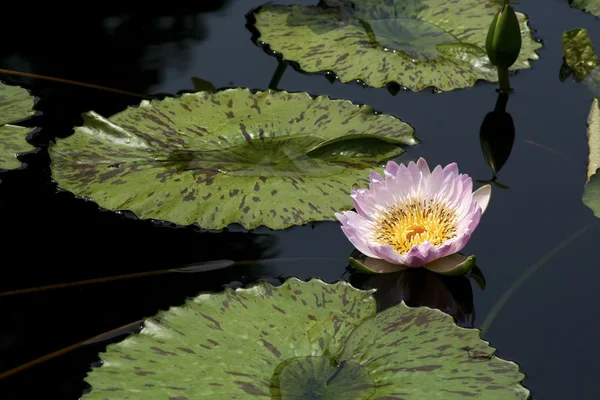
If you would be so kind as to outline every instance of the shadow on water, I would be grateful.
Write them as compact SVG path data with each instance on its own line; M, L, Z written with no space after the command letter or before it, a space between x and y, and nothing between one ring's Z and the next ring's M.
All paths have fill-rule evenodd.
M480 141L482 153L493 174L491 180L476 180L480 183L491 183L495 186L502 189L508 189L508 186L502 184L497 181L497 174L507 162L511 153L515 139L515 126L511 114L506 111L507 105L509 98L509 93L505 92L499 92L494 109L485 116L480 129Z
M5 261L0 281L0 292L30 287L182 266L209 260L258 260L275 257L277 237L271 234L251 234L239 232L202 232L189 228L176 228L100 210L97 205L56 189L50 178L49 156L44 150L23 157L29 168L3 173L0 188L0 218L3 222L3 254ZM162 62L176 57L177 63L186 64L190 46L209 37L203 14L228 7L229 0L210 0L172 9L145 7L138 10L127 6L95 8L81 19L50 5L32 13L13 5L12 16L0 24L0 33L6 38L0 51L0 68L57 77L142 93L161 80ZM203 291L219 291L226 284L247 284L269 274L271 268L257 262L203 273L174 274L76 287L0 298L3 319L0 325L0 373L69 345L154 314L158 310L181 304L188 297ZM92 110L107 116L138 103L139 99L81 87L34 79L1 75L0 80L29 88L39 98L35 107L42 113L23 124L43 128L32 142L44 148L53 137L65 137L72 133L72 127L81 124L81 113ZM83 377L106 343L98 343L6 379L0 385L3 398L25 398L37 392L48 398L78 398L85 386ZM13 34L22 31L24 24L42 35Z
M378 304L378 311L382 311L403 301L410 307L426 306L432 308L438 309L453 316L458 325L468 328L473 328L475 319L475 311L473 301L473 293L470 280L465 276L443 276L432 272L424 268L414 268L387 274L373 274L373 275L351 272L348 280L353 286L363 289L377 289L374 295Z
M0 27L0 35L11 40L4 41L0 55L0 68L26 72L90 83L137 93L146 94L149 87L163 80L162 69L166 62L175 59L178 66L184 68L190 57L191 46L210 37L210 33L205 24L206 13L218 11L228 6L231 0L206 0L190 6L132 7L125 4L114 7L100 7L85 13L85 19L50 5L37 8L35 13L18 5L10 5L4 15L12 14ZM45 114L30 122L45 127L35 142L44 144L53 136L63 137L69 135L73 126L81 123L80 113L92 110L107 116L138 103L139 99L54 82L11 77L13 82L22 86L34 88L34 94L40 98L36 108ZM42 34L14 34L24 29L32 30ZM0 79L7 80L6 76L0 75Z

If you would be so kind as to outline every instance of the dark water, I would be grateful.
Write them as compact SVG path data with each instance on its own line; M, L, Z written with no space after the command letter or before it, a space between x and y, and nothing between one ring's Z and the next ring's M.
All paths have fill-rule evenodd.
M252 262L227 269L196 274L174 274L0 298L0 373L54 351L153 314L202 291L218 291L225 285L296 276L303 279L315 276L331 282L347 277L346 259L353 249L335 222L319 223L276 232L265 229L249 233L234 231L215 233L159 225L100 210L96 205L57 190L50 177L46 149L26 157L27 169L2 173L0 188L0 218L2 229L0 291L168 268L217 259L252 260L271 258L323 257L317 261ZM510 80L516 89L507 106L517 128L513 153L497 179L511 189L494 189L490 206L464 253L477 255L478 265L488 281L484 292L465 278L443 281L420 273L382 282L353 279L356 284L397 286L414 303L437 305L454 314L462 325L480 327L502 294L530 267L595 218L581 202L587 163L586 120L592 97L581 84L557 79L562 61L561 32L577 27L586 27L594 41L600 44L600 22L590 15L569 7L566 0L527 0L515 7L529 16L535 35L545 43L531 69L521 71ZM82 81L145 94L172 93L192 89L192 75L211 81L216 87L237 86L266 89L278 62L253 44L245 24L245 13L263 2L253 0L203 1L200 6L139 12L134 9L93 9L78 18L52 9L20 9L15 5L0 27L4 39L0 52L0 67ZM600 273L594 247L600 238L600 228L595 224L539 268L511 297L484 335L503 358L519 362L535 399L595 399L599 354L596 297ZM495 84L478 83L475 87L441 94L401 92L394 97L384 89L364 88L356 84L331 83L321 76L308 76L288 68L279 85L283 90L308 92L365 103L412 124L423 143L408 150L407 158L423 156L433 165L457 161L461 170L480 180L492 175L481 155L478 130L485 115L493 109L496 99ZM44 114L26 123L44 128L33 140L44 147L53 136L66 137L82 121L79 114L92 109L107 116L139 102L136 98L46 81L0 76L3 80L30 88L40 99L36 107ZM0 381L1 398L77 399L86 387L82 379L107 342L84 347ZM279 1L279 3L315 4L309 0ZM385 301L398 301L398 296L387 292Z

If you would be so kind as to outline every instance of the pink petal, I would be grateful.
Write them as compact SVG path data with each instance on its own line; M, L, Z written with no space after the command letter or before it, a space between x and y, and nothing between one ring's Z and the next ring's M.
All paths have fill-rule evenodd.
M370 179L371 183L377 182L384 183L385 181L383 177L381 175L374 171L371 171L370 174Z
M457 164L454 162L447 165L447 166L443 168L444 177L448 178L455 179L458 177L458 168Z
M388 162L386 165L385 172L389 173L391 176L395 176L397 174L399 167L399 166L396 162L392 161L388 161Z
M416 167L420 170L424 177L429 176L430 172L430 169L425 159L421 157L417 160Z
M352 244L355 248L365 255L374 258L380 258L370 248L364 241L363 239L356 234L356 230L354 228L347 226L342 226L342 230L348 239Z
M488 184L481 187L475 191L472 195L474 201L476 201L481 208L483 213L484 213L489 203L491 196L491 185Z
M406 259L404 255L395 252L391 246L387 245L388 246L381 246L377 248L372 249L376 254L375 258L380 258L385 260L393 264L400 264L410 266L406 264L405 259Z

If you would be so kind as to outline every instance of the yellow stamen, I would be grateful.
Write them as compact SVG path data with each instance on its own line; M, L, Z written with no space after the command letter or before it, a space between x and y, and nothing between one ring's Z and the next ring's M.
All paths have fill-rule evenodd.
M382 211L375 225L374 240L383 245L391 245L397 253L406 253L414 246L427 241L436 247L456 236L457 219L455 211L442 202L429 199L422 200L408 199Z

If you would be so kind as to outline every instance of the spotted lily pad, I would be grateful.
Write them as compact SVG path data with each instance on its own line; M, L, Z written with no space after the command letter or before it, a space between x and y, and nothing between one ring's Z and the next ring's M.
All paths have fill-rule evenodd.
M377 314L373 292L359 290L344 281L329 285L317 279L304 282L291 278L278 288L263 282L246 289L228 289L221 293L201 295L146 321L144 330L117 344L110 345L102 356L103 364L90 372L86 380L92 389L82 399L194 399L198 398L237 399L263 398L268 399L427 399L443 395L443 399L463 399L467 397L504 400L527 398L529 391L519 384L524 377L515 363L497 358L488 343L480 339L479 330L456 327L451 316L427 307L411 308L401 303Z
M588 118L588 128L589 158L586 183L584 187L583 201L593 212L596 217L600 218L600 174L597 173L600 168L600 100L596 98L592 100L592 104Z
M589 12L591 14L597 17L600 17L600 0L571 0L570 2L572 7Z
M36 114L33 109L34 105L34 97L30 95L28 91L20 87L16 86L7 85L0 82L0 170L19 169L22 165L17 156L35 150L35 147L31 145L26 141L27 137L35 128L31 128L13 125L13 123L19 122Z
M220 229L232 223L238 223L248 230L262 225L278 229L311 221L334 220L334 211L351 209L353 205L349 194L353 185L368 184L369 170L404 152L400 145L412 145L418 143L409 125L389 115L376 114L371 107L356 105L344 100L332 100L325 96L312 97L307 94L267 91L255 92L245 89L228 89L218 92L197 92L163 100L143 101L138 107L130 108L107 119L93 112L84 114L84 125L75 129L75 133L50 147L52 175L60 187L91 199L109 210L132 210L139 218L163 220L182 225L198 224L206 229Z
M372 87L381 87L395 82L416 92L428 87L434 87L445 91L472 86L478 80L498 81L497 71L490 61L484 48L489 27L501 4L478 0L459 0L449 3L445 0L322 0L318 6L278 5L266 4L250 14L250 27L266 49L289 61L297 63L300 69L310 73L331 71L343 82L359 80ZM518 59L510 70L529 68L529 59L539 59L536 51L543 45L532 39L525 16L517 12L522 32L522 48Z

